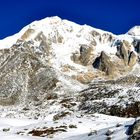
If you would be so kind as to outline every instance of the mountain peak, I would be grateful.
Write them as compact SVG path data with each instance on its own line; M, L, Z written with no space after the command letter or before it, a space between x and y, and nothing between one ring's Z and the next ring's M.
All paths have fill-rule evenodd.
M133 36L140 36L140 25L139 27L138 25L133 27L126 33Z
M60 17L56 16L52 16L54 17L48 17L38 21L35 21L30 24L26 26L20 31L14 35L8 37L2 40L0 40L0 48L8 48L12 46L22 35L23 37L23 35L28 29L32 29L36 31L33 33L36 33L42 31L47 34L51 29L56 30L58 28L64 28L66 29L67 27L67 30L71 30L73 28L74 31L78 31L79 29L79 32L83 30L85 30L85 32L87 32L93 30L94 30L100 33L104 33L107 31L105 31L91 27L87 25L79 25L75 23L64 19L63 21ZM106 33L113 34L109 32L108 32Z
M84 66L92 66L93 63L97 63L96 58L98 58L102 52L105 52L107 57L106 56L107 61L103 64L102 64L103 60L101 58L98 65L102 65L104 66L98 66L99 69L109 74L108 69L112 74L113 72L109 70L111 65L113 66L116 71L119 75L123 65L131 66L131 69L135 65L137 60L135 54L139 53L139 49L136 49L136 44L139 44L139 40L135 40L132 33L136 32L135 37L139 32L139 26L134 27L126 34L118 35L118 36L108 32L85 25L80 25L73 22L67 20L63 20L56 16L52 17L48 17L39 21L35 21L25 27L18 33L10 37L3 39L5 40L0 40L0 45L1 49L9 48L11 49L16 46L23 44L29 44L31 45L36 53L42 53L40 46L44 45L43 47L45 50L49 45L51 52L49 57L51 57L49 61L51 66L52 64L55 69L59 69L61 71L66 64L72 67L75 67L76 71L71 69L71 72L67 72L68 77L73 73L77 73L83 69L82 72L89 71L93 70ZM118 68L117 60L120 61L121 66ZM131 58L131 54L133 54L133 61ZM117 64L107 64L113 62ZM45 60L49 58L44 57ZM107 70L103 69L106 67ZM134 44L135 41L135 46Z

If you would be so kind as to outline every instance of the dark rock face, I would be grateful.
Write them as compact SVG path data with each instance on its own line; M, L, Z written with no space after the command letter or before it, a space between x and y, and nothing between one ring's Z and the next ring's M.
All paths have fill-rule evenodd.
M126 105L128 106L124 108L120 107L119 107L116 105L111 106L110 111L109 109L110 115L124 117L136 117L140 116L140 102L135 102L129 105Z
M114 75L116 71L114 64L110 61L110 57L106 55L106 53L102 51L100 56L96 58L93 64L93 67L105 72L107 75Z

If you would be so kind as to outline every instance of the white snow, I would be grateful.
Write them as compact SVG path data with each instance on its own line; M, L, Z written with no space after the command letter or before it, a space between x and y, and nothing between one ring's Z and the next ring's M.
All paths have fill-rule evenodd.
M128 34L135 36L140 36L140 26L134 26L134 27L130 29L127 33Z
M109 54L115 54L117 52L117 48L113 46L112 47L107 44L103 44L105 45L101 45L98 47L96 47L96 52L99 53L102 51L103 51Z
M44 140L42 139L51 140L82 140L93 140L99 138L105 139L103 138L106 136L104 136L108 129L114 129L115 133L120 133L120 130L115 126L118 124L122 124L122 126L124 127L120 128L122 133L120 136L124 137L125 136L126 138L125 132L124 134L125 129L125 125L131 124L135 121L134 120L133 118L128 118L130 119L116 117L104 115L102 114L92 114L94 115L89 115L79 116L77 114L77 117L72 115L72 116L65 118L61 120L56 123L49 121L41 120L43 121L35 120L9 119L1 118L0 121L0 134L1 140ZM65 125L69 126L71 124L75 125L78 127L72 129L68 128L66 132L59 133L53 136L53 138L44 137L32 137L30 134L30 137L27 133L32 130L38 127L43 128L44 126L49 127L53 127ZM87 135L91 132L95 132L96 133L90 136ZM10 130L6 132L2 131L5 129L7 129L10 128ZM18 132L22 132L23 135L17 135Z

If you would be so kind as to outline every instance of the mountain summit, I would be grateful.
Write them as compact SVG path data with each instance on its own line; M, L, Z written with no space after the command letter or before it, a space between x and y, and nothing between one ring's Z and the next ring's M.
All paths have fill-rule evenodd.
M132 28L125 34L119 35L115 35L111 33L85 25L81 25L65 20L63 20L58 17L50 17L42 20L33 22L25 27L18 33L10 37L0 40L0 104L1 106L0 111L2 116L4 115L2 110L5 109L7 113L6 113L5 117L32 118L44 118L48 115L53 114L53 120L55 121L72 114L83 114L88 115L92 113L103 113L108 115L112 115L124 117L136 117L140 115L140 111L136 109L136 111L132 112L133 108L138 108L140 104L138 96L140 96L139 90L140 90L139 86L140 80L139 76L140 70L139 71L140 53L140 27L138 26Z

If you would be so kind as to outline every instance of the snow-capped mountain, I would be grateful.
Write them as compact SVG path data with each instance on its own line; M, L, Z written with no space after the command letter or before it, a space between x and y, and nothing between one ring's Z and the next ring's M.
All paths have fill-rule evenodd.
M126 130L126 123L132 124L135 120L131 118L127 119L102 115L94 113L100 113L122 117L138 117L140 114L139 110L140 100L139 84L140 82L140 68L139 64L140 58L140 30L139 26L134 27L125 34L117 35L91 27L87 25L79 25L67 20L63 20L58 17L50 17L42 20L33 22L25 27L18 33L12 36L6 38L0 41L0 116L3 117L10 118L43 119L42 125L39 121L36 124L19 128L12 128L12 125L2 127L1 131L7 131L15 134L24 135L29 135L46 137L46 139L61 139L74 140L81 139L85 140L98 139L105 139L111 137L116 140L120 132L123 140L129 137L124 133ZM111 132L107 134L108 128L111 128ZM50 122L46 127L45 120ZM119 123L124 123L117 127L115 126ZM110 120L110 124L106 124L109 118ZM18 133L20 129L23 133ZM93 122L93 126L89 125ZM116 121L111 121L116 118ZM104 117L106 119L102 122ZM11 127L8 129L4 127Z

